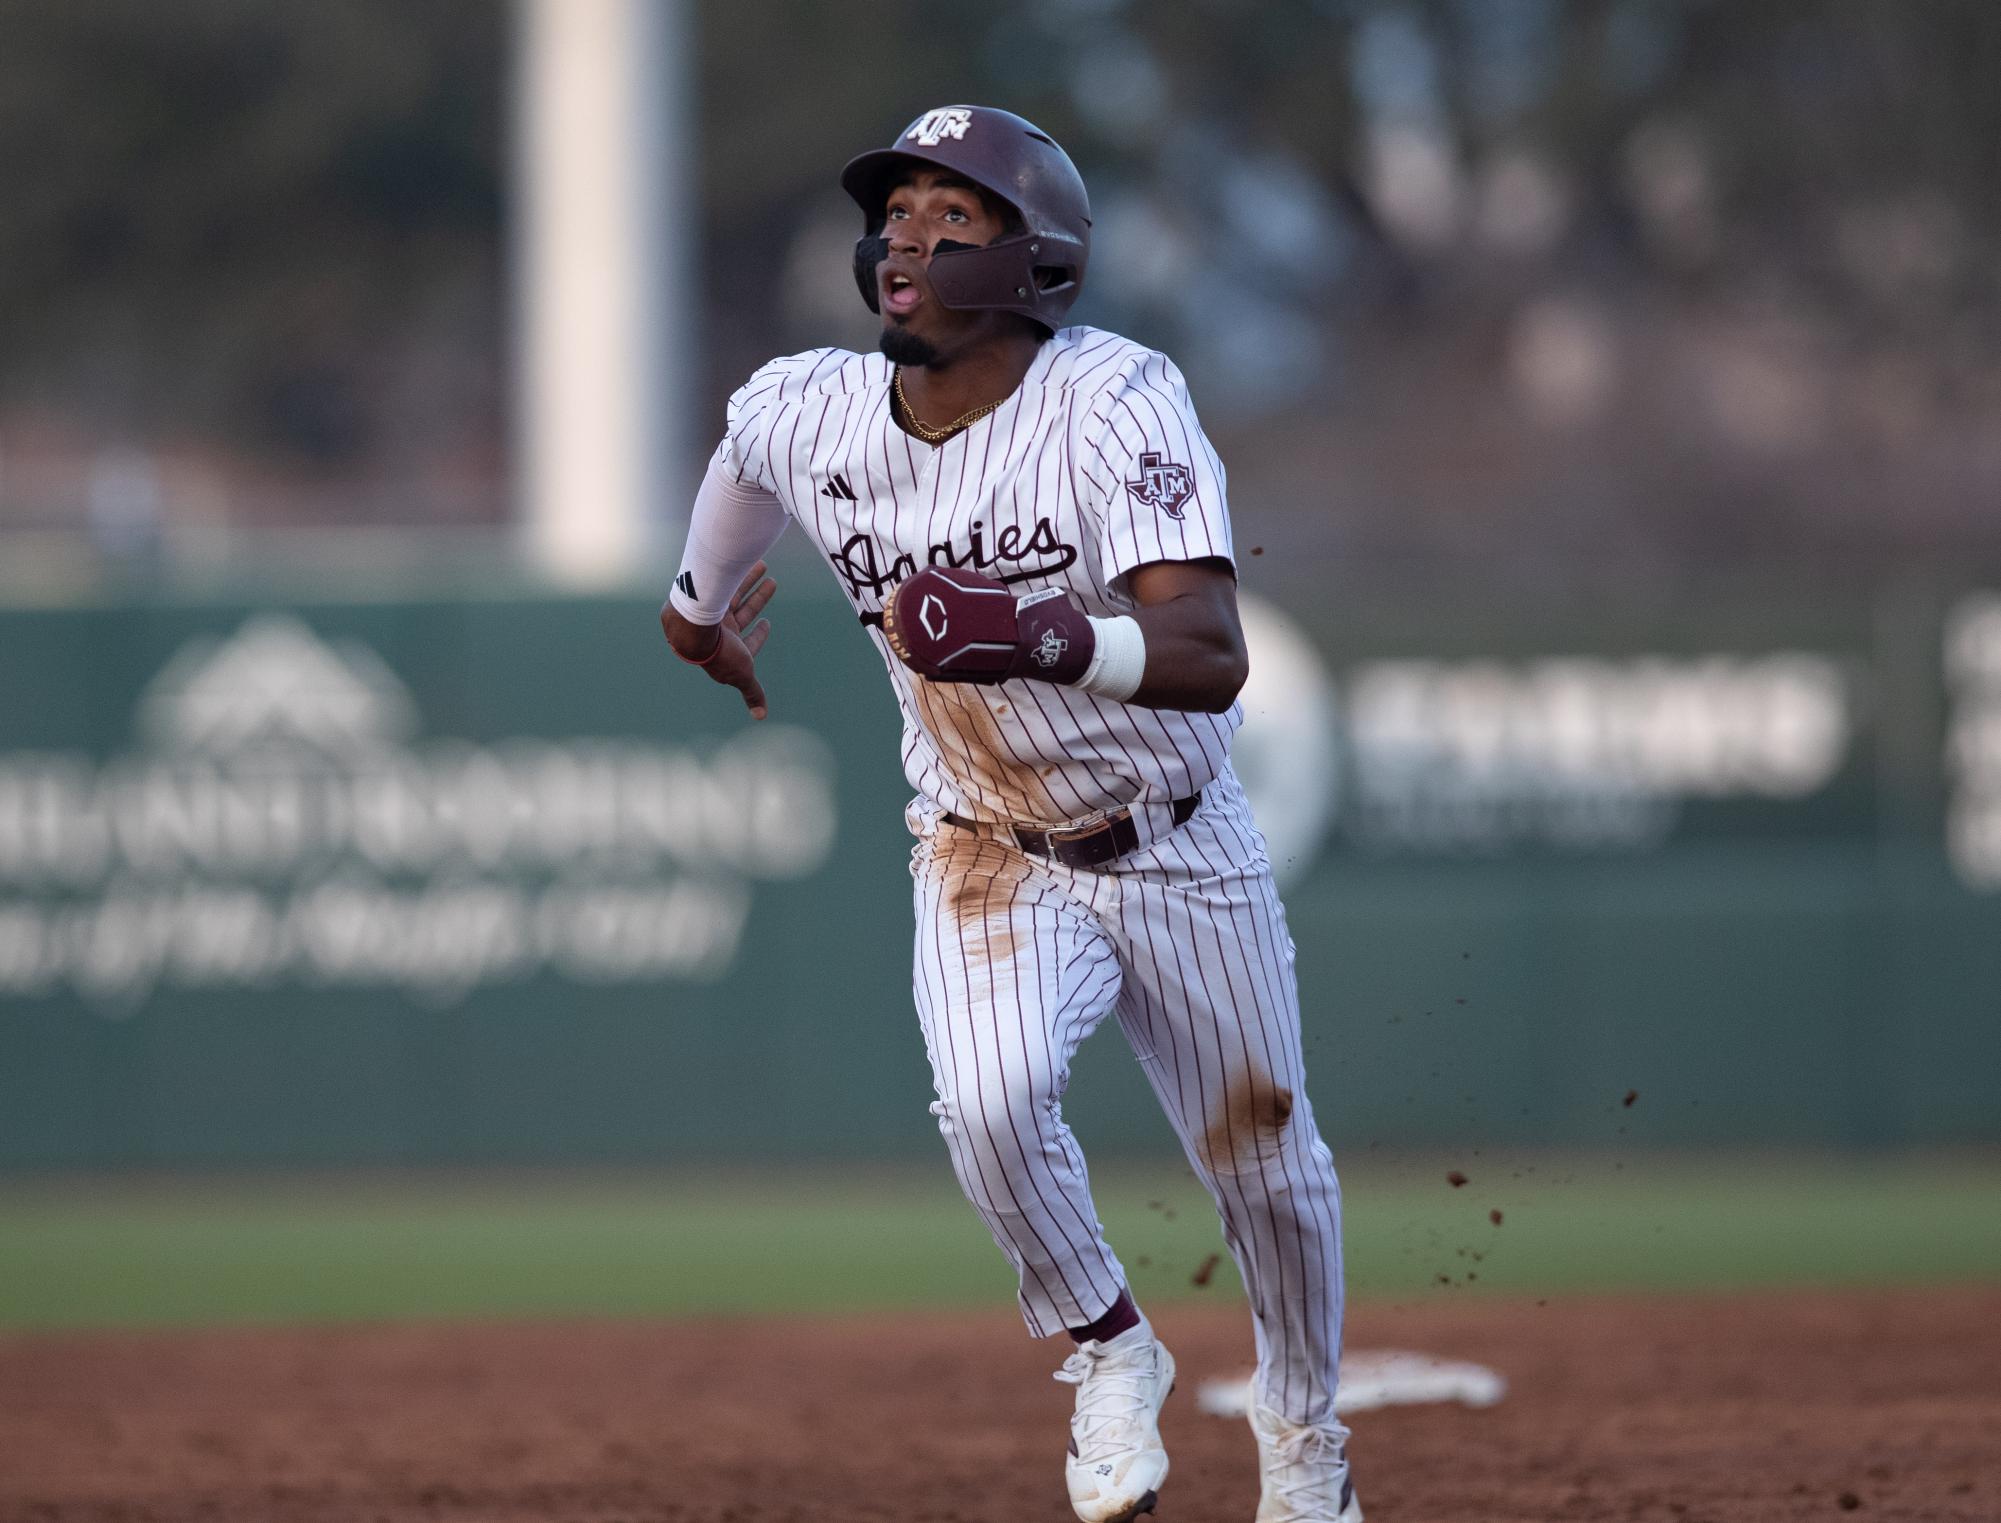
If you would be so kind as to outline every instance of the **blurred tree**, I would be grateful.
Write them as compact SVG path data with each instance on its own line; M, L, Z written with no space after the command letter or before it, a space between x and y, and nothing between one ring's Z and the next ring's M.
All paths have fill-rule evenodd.
M1181 357L1246 486L1273 500L1311 501L1340 479L1349 544L1398 554L1616 554L1694 562L1821 545L1847 553L1987 544L2000 424L2001 6L1978 0L1042 0L972 11L899 0L697 0L706 350L705 425L730 387L768 354L837 336L850 215L833 183L840 161L943 99L1004 103L1049 127L1087 168L1100 215L1101 262L1079 317L1117 324ZM339 513L414 518L503 511L504 219L511 12L500 0L64 0L0 0L0 151L9 167L9 207L0 222L0 422L38 408L108 442L201 437L297 503L302 479L340 484Z
M10 166L8 215L0 221L0 341L10 356L0 386L105 416L102 424L142 432L164 425L219 433L331 464L363 452L388 421L372 414L382 370L428 329L493 353L499 325L498 256L506 12L488 0L345 0L337 6L238 0L92 0L53 6L37 0L0 0L0 157Z

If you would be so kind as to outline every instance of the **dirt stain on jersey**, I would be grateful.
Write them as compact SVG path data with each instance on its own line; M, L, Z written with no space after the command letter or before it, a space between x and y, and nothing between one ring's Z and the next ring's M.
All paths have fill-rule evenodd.
M1211 1117L1205 1136L1205 1150L1213 1173L1234 1174L1256 1171L1262 1163L1274 1157L1281 1145L1293 1111L1294 1099L1292 1091L1275 1083L1271 1076L1256 1069L1246 1069L1235 1076L1228 1089L1223 1107Z
M920 678L911 685L921 720L950 771L989 807L1015 820L1053 822L1068 818L1068 812L1058 807L1034 766L1015 761L995 715L979 692L954 684L938 684Z

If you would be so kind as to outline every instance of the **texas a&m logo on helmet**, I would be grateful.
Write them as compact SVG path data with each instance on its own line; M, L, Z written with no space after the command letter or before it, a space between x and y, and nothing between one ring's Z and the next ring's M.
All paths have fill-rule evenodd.
M922 146L930 147L938 145L944 138L964 139L971 123L971 109L966 107L935 108L925 113L906 133L906 138L914 140Z
M1183 517L1182 507L1194 493L1194 475L1188 467L1163 460L1158 452L1148 451L1138 455L1139 479L1124 483L1136 501L1161 511L1178 520Z

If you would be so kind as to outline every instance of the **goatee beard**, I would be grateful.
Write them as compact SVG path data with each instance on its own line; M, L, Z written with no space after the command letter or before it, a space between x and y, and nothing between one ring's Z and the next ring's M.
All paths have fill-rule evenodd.
M900 327L885 327L879 338L879 351L894 364L908 368L924 368L936 365L943 357L937 349L925 339Z

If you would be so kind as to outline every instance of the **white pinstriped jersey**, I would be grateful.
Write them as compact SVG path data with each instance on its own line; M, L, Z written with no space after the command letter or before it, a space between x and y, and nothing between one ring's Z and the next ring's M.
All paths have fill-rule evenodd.
M1099 617L1130 611L1122 576L1147 562L1232 558L1223 467L1198 424L1181 375L1166 357L1107 331L1073 326L1044 343L1019 388L993 412L935 448L907 435L891 417L891 364L881 356L825 348L771 361L731 398L718 463L735 481L771 492L817 545L860 614L879 613L897 582L924 564L968 566L998 577L1022 592L1059 585ZM946 811L981 820L1062 822L1130 802L1164 803L1193 793L1221 773L1241 709L1215 715L1146 709L1027 679L991 686L927 683L894 658L877 627L871 631L896 690L904 724L903 762L911 786Z

